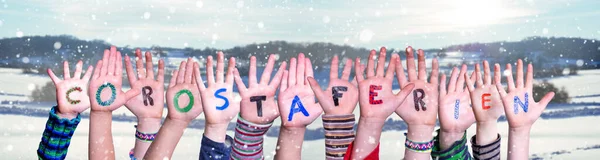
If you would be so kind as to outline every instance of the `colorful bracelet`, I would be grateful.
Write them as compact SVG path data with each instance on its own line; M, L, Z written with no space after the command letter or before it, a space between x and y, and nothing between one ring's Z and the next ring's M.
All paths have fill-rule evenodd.
M129 153L129 156L131 160L136 160L138 159L134 157L134 149L132 148Z
M426 153L431 152L434 145L434 141L433 139L427 142L416 142L412 141L407 138L406 137L405 143L405 147L410 150L415 152L419 152Z
M157 133L146 133L140 132L136 129L136 131L135 135L136 139L143 141L150 142L154 141L155 137L156 137ZM137 125L135 125L135 129L136 127L137 129Z

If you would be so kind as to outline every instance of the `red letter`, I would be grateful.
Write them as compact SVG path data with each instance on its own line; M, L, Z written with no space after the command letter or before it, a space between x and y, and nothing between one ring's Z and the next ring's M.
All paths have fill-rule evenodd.
M378 93L374 91L376 90L380 90L382 89L381 85L370 85L369 96L369 103L372 104L380 104L384 102L381 100L375 100L375 98L378 94Z
M491 102L491 99L487 99L484 97L489 97L492 95L488 93L486 93L482 95L482 106L484 110L490 109L492 107L488 105L486 107L485 102Z

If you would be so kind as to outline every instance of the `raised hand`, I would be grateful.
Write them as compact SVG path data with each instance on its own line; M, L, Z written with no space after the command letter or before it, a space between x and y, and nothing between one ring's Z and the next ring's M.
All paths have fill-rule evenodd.
M69 67L68 61L64 61L63 64L64 80L62 80L56 76L50 68L47 69L47 72L54 84L56 89L57 105L57 109L56 114L61 117L71 119L75 118L80 113L84 111L90 107L89 97L87 94L88 87L88 82L91 76L93 68L92 66L89 66L84 75L81 79L82 67L83 63L80 60L76 65L76 69L73 77L70 76Z
M414 90L408 97L409 100L404 101L396 110L396 112L407 124L412 125L435 126L438 107L438 62L436 58L434 58L432 63L433 67L431 72L431 76L428 83L427 78L425 56L423 50L418 49L418 76L417 74L417 70L415 66L414 55L414 51L412 47L406 48L408 80L406 78L402 65L396 65L396 75L399 82L400 86L405 86L412 82L415 85Z
M496 123L498 119L502 114L504 112L503 108L504 108L498 91L496 87L492 82L488 60L483 62L484 69L483 80L481 77L481 73L479 63L475 67L476 82L465 77L469 92L470 92L471 101L473 106L473 111L478 124L488 123L489 122ZM495 66L496 73L494 77L500 80L501 74L499 73L500 67L497 63Z
M309 58L305 58L304 54L300 53L297 60L293 57L290 61L289 73L284 72L283 78L278 97L278 104L283 127L296 127L303 128L312 123L316 118L320 116L323 110L318 103L316 103L314 94L306 80L307 77L314 77L312 65Z
M197 85L199 88L204 108L203 109L205 113L206 122L205 136L216 142L225 142L225 132L230 121L239 114L240 108L239 103L233 101L233 71L235 67L235 58L230 57L228 66L227 73L224 72L224 56L222 52L218 52L217 59L217 68L216 75L213 71L213 59L210 55L206 63L206 70L208 85L208 87L205 86L198 69L196 70L195 75ZM225 73L226 77L224 78Z
M240 108L241 112L240 114L242 118L250 122L258 124L265 124L270 123L279 116L279 112L278 107L274 98L276 90L279 86L284 71L286 67L286 62L283 62L280 66L275 76L270 80L275 61L275 55L270 55L265 69L259 82L257 82L256 69L256 57L252 56L250 60L249 75L249 87L247 87L242 80L237 69L234 69L234 78L241 96Z
M123 105L127 100L132 98L136 96L140 93L140 90L129 90L126 92L121 91L122 85L122 56L120 52L116 50L116 46L111 46L110 50L105 50L104 53L103 59L99 61L94 72L91 82L89 86L89 91L91 106L92 111L100 111L111 112L117 109Z
M527 76L524 84L523 69L523 63L520 58L517 63L517 70L516 85L513 80L511 64L507 64L505 71L508 85L508 94L501 85L500 78L499 76L495 76L496 86L501 96L505 111L509 124L509 128L530 128L539 117L548 104L554 96L554 92L551 92L545 95L539 102L535 102L533 98L533 65L529 64L527 68ZM499 70L494 71L496 75L500 75Z
M126 70L131 88L133 90L138 90L143 93L128 100L124 105L139 119L143 119L150 118L161 119L164 105L164 64L163 59L159 60L158 75L155 80L152 60L152 56L150 52L145 52L145 67L143 64L143 58L140 48L135 51L136 56L137 76L136 75L136 71L134 71L128 55L125 59L126 66Z
M190 122L200 115L203 111L203 104L201 103L200 94L197 85L193 80L196 76L194 73L198 65L195 61L194 63L190 57L187 61L182 61L179 67L179 70L175 70L172 75L166 94L167 100L168 113L167 118L170 119L182 121L186 123Z
M439 115L441 127L441 132L461 133L460 137L462 137L462 133L463 133L475 122L475 118L473 112L471 108L469 93L465 86L465 77L467 70L467 66L463 64L459 74L457 67L455 67L452 71L450 79L446 89L446 75L442 74L440 89L439 104L440 106L439 111ZM474 74L472 74L473 81L475 79Z
M358 89L356 85L349 82L350 72L351 74L351 68L353 63L351 59L347 59L343 70L341 80L338 76L338 64L339 62L337 54L332 59L330 70L330 77L329 84L327 90L323 91L318 83L314 78L310 77L308 79L309 83L319 102L325 113L329 115L337 115L352 114L358 102Z

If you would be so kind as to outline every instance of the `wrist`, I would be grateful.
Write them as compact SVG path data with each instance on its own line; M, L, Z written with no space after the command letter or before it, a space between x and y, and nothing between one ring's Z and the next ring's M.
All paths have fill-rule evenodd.
M226 131L229 124L229 123L222 124L216 123L218 124L205 124L204 136L205 136L211 140L217 142L221 143L225 142L226 135Z
M408 125L408 128L407 138L411 140L411 141L420 142L425 142L430 141L433 139L433 135L432 135L434 128L434 126L426 125Z
M527 126L522 126L524 127L509 127L509 133L512 134L524 135L526 134L528 136L530 132L531 127Z
M157 133L161 126L161 119L159 118L138 118L137 131L147 133Z
M57 116L61 118L69 119L70 120L75 118L80 114L78 113L63 113L57 110L56 113Z

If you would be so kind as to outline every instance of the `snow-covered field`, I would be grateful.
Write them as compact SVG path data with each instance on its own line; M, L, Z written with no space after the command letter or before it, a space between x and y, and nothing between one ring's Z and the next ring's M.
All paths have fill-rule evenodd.
M530 152L537 155L549 156L550 152L562 150L572 151L579 147L584 147L592 145L600 145L600 127L595 127L600 121L600 117L578 117L578 118L547 120L538 120L531 133ZM11 115L0 115L0 155L7 159L35 159L35 153L45 125L46 118ZM0 81L0 95L0 100L18 100L23 101L28 100L28 96L35 86L40 86L51 80L45 76L23 75L19 69L0 69L0 74L3 78ZM565 87L571 96L599 95L600 80L600 70L579 71L580 75L547 79L559 87ZM114 142L118 159L128 159L127 154L134 144L134 123L118 122L113 122L113 130ZM173 159L197 159L201 137L203 130L195 129L187 129L176 150ZM398 159L403 156L404 147L403 143L404 137L401 131L383 132L380 155L382 159ZM78 128L72 140L69 152L68 159L87 159L87 139L89 123L88 119L83 119ZM306 141L303 146L303 159L324 159L324 140ZM571 153L552 157L560 159L580 159L600 156L600 150L589 150L585 151L575 151ZM268 137L265 142L265 154L269 160L275 152L276 138ZM507 123L501 123L498 127L503 139L503 157L506 157L507 133ZM600 96L589 96L582 98L573 98L572 102L600 102ZM113 114L124 114L134 116L123 106ZM307 128L319 128L323 126L320 118ZM475 133L475 127L471 127L468 132L470 137ZM279 125L280 120L276 120L274 125ZM37 106L49 109L51 106ZM197 119L204 119L203 114ZM393 115L394 119L400 119ZM227 134L233 135L232 131Z

